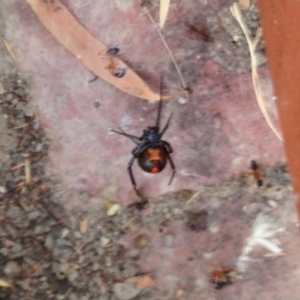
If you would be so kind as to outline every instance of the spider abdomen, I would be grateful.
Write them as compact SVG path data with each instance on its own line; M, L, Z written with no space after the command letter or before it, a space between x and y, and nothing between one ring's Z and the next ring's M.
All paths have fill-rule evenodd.
M149 147L138 156L138 163L142 170L149 173L158 173L163 170L166 165L167 162L166 153L165 149L162 147L156 146L154 147Z

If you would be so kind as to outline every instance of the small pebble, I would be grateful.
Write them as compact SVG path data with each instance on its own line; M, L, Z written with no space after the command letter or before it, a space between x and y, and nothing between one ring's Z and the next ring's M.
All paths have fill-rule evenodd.
M21 214L21 209L17 206L12 204L12 205L9 206L9 208L7 212L7 216L12 219L14 219L18 218Z
M78 231L75 231L74 234L74 238L77 239L77 240L82 238L82 234Z
M111 241L107 238L103 236L102 236L100 240L101 246L104 247Z
M31 105L27 104L25 108L24 109L24 115L27 117L33 117L34 115L34 111Z
M36 210L32 211L27 214L29 220L34 220L40 217L40 212Z
M92 270L95 271L99 270L100 268L100 264L98 262L94 262L92 265Z
M149 239L147 235L145 234L144 234L137 236L134 240L134 247L137 248L142 248L146 246L149 242Z
M68 273L67 277L69 281L70 282L74 282L79 276L79 275L78 271L77 271L73 269L71 269Z
M14 94L12 93L8 93L8 95L7 93L5 97L7 102L8 100L9 102L14 98Z
M20 275L21 271L21 270L18 264L14 261L10 261L4 266L3 270L4 274L9 277L16 277Z
M42 143L38 143L35 148L35 152L40 152L42 150L43 146L43 144Z
M61 238L63 239L67 237L69 233L69 229L65 228L62 229Z
M54 238L52 234L48 234L45 241L44 245L46 248L47 249L51 251L53 250L55 241L54 242Z
M16 188L16 184L12 181L7 181L5 184L5 185L7 192L13 192Z
M135 288L132 284L120 283L114 283L113 287L113 291L116 297L120 300L129 300L133 299L140 293L140 289Z

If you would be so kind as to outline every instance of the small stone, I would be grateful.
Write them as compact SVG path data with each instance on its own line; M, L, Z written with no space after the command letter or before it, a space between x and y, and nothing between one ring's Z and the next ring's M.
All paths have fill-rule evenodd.
M39 223L38 224L34 229L34 233L37 235L38 235L49 232L51 228L51 226L56 222L53 220L44 220Z
M69 230L67 228L63 228L62 230L61 237L63 239L67 237L69 233Z
M11 102L13 105L17 105L19 101L19 98L18 97L14 97Z
M6 224L5 227L6 233L5 235L7 235L7 234L13 236L11 237L15 237L17 236L17 232L15 228L11 225L10 224ZM0 233L1 235L1 230Z
M68 272L68 273L67 277L69 281L70 282L74 282L79 276L79 274L76 270L72 269Z
M57 278L61 280L65 278L68 271L70 267L68 263L58 264L60 263L52 263L52 264L51 268L53 273L55 274Z
M20 267L19 266L16 262L12 261L9 261L4 267L3 271L6 276L11 277L16 277L20 275L21 271Z
M98 262L94 262L92 265L92 271L96 271L100 269L100 264Z
M181 97L180 98L179 96L178 101L180 104L185 104L187 101L185 98Z
M77 239L77 240L82 238L82 236L80 232L79 231L75 231L74 234L74 238Z
M24 115L27 117L33 117L34 113L34 111L31 105L27 104L25 108L24 109Z
M12 219L15 219L20 216L21 212L21 210L18 206L12 205L11 204L7 212L7 216Z
M105 263L106 267L111 267L113 263L112 260L112 258L108 256L106 256L105 259Z
M100 240L101 246L104 247L111 241L107 238L103 236L102 236Z
M140 290L140 289L135 288L134 285L130 284L122 283L114 283L113 287L113 291L116 297L120 300L130 300L137 296L139 294Z
M14 94L12 93L8 93L8 95L7 93L5 97L7 102L8 100L9 102L14 98Z
M134 247L137 248L142 248L146 246L149 242L149 239L147 235L145 234L144 234L137 236L134 240Z
M27 214L29 220L34 220L40 217L40 212L36 210L29 212L28 215Z
M54 238L52 234L48 234L46 239L44 245L46 248L47 249L51 251L52 249L53 251L54 245Z
M36 146L34 151L36 152L40 152L42 150L43 146L43 144L42 143L38 143Z
M71 293L70 295L69 293L68 299L71 300L77 300L78 298L76 294L75 293Z
M12 248L10 249L15 255L16 253L23 254L21 253L23 249L23 248L21 244L15 243L14 243Z
M99 108L101 104L100 103L97 99L93 104L93 105L95 108Z
M23 110L26 104L27 103L23 101L19 101L17 104L15 109L21 111L19 110Z
M70 259L74 252L73 246L69 241L62 239L58 239L55 244L55 246L53 252L53 256L57 258L58 259Z
M7 192L13 192L16 188L16 184L12 181L7 181L5 184L5 185Z
M26 291L30 290L31 286L30 285L31 279L28 278L28 279L23 280L18 282L18 283L22 289Z

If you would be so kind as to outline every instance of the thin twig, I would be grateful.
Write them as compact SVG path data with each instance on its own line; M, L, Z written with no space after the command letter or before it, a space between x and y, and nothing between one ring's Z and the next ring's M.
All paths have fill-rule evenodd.
M26 123L21 125L11 128L15 130L18 129L23 128L29 125L31 123Z
M187 89L187 86L181 72L173 54L161 31L159 27L154 20L149 11L147 8L144 8L143 10L153 24L164 45L175 67L180 79L184 89ZM139 1L142 7L142 0L139 0ZM188 92L186 92L186 96L188 99Z
M18 139L12 136L2 133L0 133L1 135L12 140L17 141L18 141Z
M198 191L191 196L186 202L185 207L187 206L200 194L201 190Z
M3 40L4 44L7 50L11 57L14 61L16 64L17 60L16 57L12 49L12 48L8 42L4 39Z

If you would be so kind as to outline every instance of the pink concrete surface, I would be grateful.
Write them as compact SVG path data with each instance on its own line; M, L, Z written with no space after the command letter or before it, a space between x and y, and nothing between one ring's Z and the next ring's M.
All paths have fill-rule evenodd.
M129 203L135 197L127 173L127 166L134 144L124 137L109 132L110 128L121 127L125 132L140 136L144 128L155 123L157 102L141 100L123 93L100 79L89 84L94 74L88 70L53 38L40 23L24 0L5 0L1 6L6 20L6 38L16 55L19 69L32 79L32 94L42 121L52 141L51 151L51 171L58 176L67 189L75 192L68 205L73 206L80 204L76 192L87 191L91 198L108 199L122 203ZM173 184L168 186L171 171L168 165L162 173L152 175L143 173L136 164L133 169L138 187L145 196L183 189L197 189L203 185L214 184L247 171L251 158L270 166L284 159L281 143L266 124L256 102L250 72L239 75L232 74L211 59L209 46L203 41L188 38L183 23L194 16L204 17L209 14L215 14L227 1L217 0L200 3L194 0L182 1L172 1L168 19L163 32L177 60L186 82L194 90L186 104L182 97L163 102L162 125L173 112L171 124L164 137L174 148L173 158L177 171ZM160 75L164 80L164 93L176 92L182 88L177 73L154 27L142 12L138 1L117 1L62 1L76 17L96 38L108 45L117 45L121 50L120 57L137 72L153 90L159 90ZM271 111L275 109L267 70L265 66L260 69L265 86L266 100ZM153 7L151 12L156 19L158 8ZM226 43L215 41L221 47L226 51ZM96 100L101 104L97 109L93 104Z

